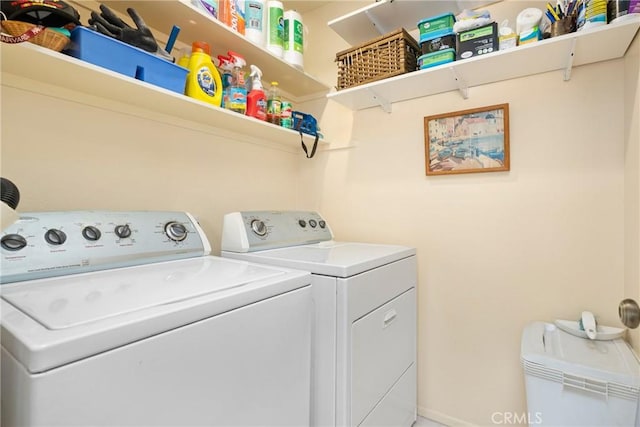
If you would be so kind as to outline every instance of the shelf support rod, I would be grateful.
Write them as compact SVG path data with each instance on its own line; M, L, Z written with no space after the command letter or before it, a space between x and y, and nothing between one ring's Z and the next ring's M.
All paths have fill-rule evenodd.
M373 89L369 88L368 89L368 90L375 101L386 113L391 113L392 111L392 104L386 99L378 95Z
M454 67L449 68L455 81L459 91L461 95L464 99L468 99L468 86L465 80L459 76L458 75Z
M578 38L574 37L571 42L570 50L567 62L564 73L564 81L566 81L570 80L574 58L575 52L575 48L577 39Z

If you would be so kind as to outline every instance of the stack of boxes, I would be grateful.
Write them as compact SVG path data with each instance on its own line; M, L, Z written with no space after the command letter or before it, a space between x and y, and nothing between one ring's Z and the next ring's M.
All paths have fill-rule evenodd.
M499 50L499 38L497 25L494 21L486 25L455 33L454 26L456 19L452 13L447 13L420 20L418 24L420 36L421 55L418 59L418 69L425 69L457 60L464 59L497 51Z
M418 27L420 34L420 43L422 54L418 59L418 64L419 70L454 61L456 57L456 36L453 30L453 26L455 22L455 16L451 13L447 13L427 18L418 22Z

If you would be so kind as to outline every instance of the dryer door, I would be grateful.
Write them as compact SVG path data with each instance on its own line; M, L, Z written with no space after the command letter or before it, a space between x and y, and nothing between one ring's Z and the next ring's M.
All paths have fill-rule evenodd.
M370 413L414 362L416 351L416 288L412 288L352 324L352 350L351 425L360 425L363 419ZM415 402L395 402L387 400L383 404L400 406L401 419L405 419L404 410L414 413ZM415 388L415 381L408 381L406 387ZM403 395L415 395L415 393L407 393Z

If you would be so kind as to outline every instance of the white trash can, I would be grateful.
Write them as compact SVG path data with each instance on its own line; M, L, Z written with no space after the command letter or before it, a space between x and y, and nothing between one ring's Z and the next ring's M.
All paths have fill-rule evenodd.
M531 426L639 426L640 361L623 339L603 341L581 338L560 330L553 323L535 322L526 326L523 332L521 346L521 359L524 370L529 422Z

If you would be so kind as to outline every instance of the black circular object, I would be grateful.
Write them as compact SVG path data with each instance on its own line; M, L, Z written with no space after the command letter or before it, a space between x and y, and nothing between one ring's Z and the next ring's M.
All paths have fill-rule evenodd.
M70 25L81 25L79 12L72 6L61 0L40 0L36 1L30 0L11 0L9 1L0 1L2 11L6 16L8 20L12 20L26 22L47 27L64 27Z
M19 191L17 187L13 182L8 179L4 178L0 178L0 200L6 204L10 207L15 210L19 203L20 199L20 195Z

